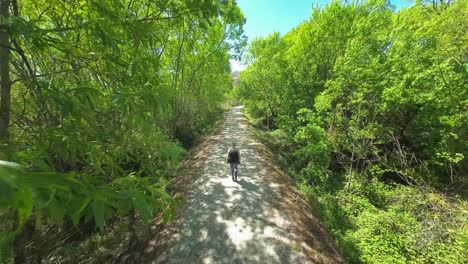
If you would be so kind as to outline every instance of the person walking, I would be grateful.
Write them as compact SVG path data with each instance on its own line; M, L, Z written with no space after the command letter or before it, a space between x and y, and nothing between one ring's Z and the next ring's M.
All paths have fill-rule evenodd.
M237 150L236 144L234 141L231 145L231 149L230 147L227 154L227 163L229 163L231 168L231 174L233 181L237 181L238 171L238 166L240 163L240 152L238 148Z

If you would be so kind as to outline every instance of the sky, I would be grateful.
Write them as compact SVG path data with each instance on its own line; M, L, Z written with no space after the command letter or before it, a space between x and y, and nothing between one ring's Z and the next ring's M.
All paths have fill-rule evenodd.
M256 37L264 37L276 31L283 35L310 17L312 8L315 5L323 6L330 1L328 0L237 0L238 5L243 12L247 20L244 26L245 35L248 37L249 42L253 40ZM413 5L411 0L390 0L391 4L399 9ZM238 71L246 68L237 61L231 60L231 66L233 71Z

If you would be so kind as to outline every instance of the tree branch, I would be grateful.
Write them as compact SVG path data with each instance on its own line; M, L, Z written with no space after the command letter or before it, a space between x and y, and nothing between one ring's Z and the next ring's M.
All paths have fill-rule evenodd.
M27 77L31 78L36 78L43 77L55 74L71 72L78 70L76 69L73 69L69 70L64 70L58 71L47 73L30 76ZM11 84L13 84L20 81L24 80L26 78L19 78L17 79L13 80L12 79ZM81 69L83 68L80 64L80 67L77 69Z
M12 0L12 4L13 10L15 16L19 16L19 12L17 0Z
M188 10L184 12L172 16L166 17L160 17L159 15L162 14L163 11L161 10L158 15L159 17L147 17L135 20L134 21L134 22L138 22L153 21L164 20L175 19L180 17L186 14L193 12L197 12L202 10L203 9L199 9L195 10ZM153 15L157 12L154 12L150 15Z
M29 72L30 76L34 76L35 75L33 70L27 58L26 57L24 52L16 40L12 38L11 41L13 44L15 48L15 50L20 56L22 60Z
M205 64L211 56L213 56L219 49L229 35L230 31L229 29L229 31L225 33L223 37L218 43L215 49L210 52L197 66L191 75L188 88L190 89L192 85L193 79L194 79L196 74Z

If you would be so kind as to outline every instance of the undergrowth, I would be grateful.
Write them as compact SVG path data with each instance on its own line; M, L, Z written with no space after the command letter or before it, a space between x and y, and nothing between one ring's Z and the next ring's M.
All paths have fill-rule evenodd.
M311 184L305 181L302 175L291 169L292 164L285 143L285 134L280 130L268 132L260 130L261 126L257 123L256 135L274 151L276 158L280 165L289 170L290 174L297 182L300 190L308 199L312 207L319 210L324 224L336 241L342 253L349 263L466 263L468 256L468 202L457 196L451 197L432 188L383 183L376 178L368 175L354 175L357 180L350 189L346 183L346 175L336 173L326 176L327 180L319 184Z

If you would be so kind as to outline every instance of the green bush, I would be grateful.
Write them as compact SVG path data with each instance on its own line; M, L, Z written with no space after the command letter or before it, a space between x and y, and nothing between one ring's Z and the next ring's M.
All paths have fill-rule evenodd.
M337 190L335 186L326 185L314 187L302 185L301 190L313 201L317 202L323 220L326 226L336 239L345 257L352 263L461 263L467 259L466 246L468 242L468 220L467 202L460 200L450 200L432 190L420 191L412 187L398 186L391 186L375 181L366 185L362 185L357 192L349 192L344 189Z
M457 193L466 196L468 162L467 89L468 77L466 64L467 36L459 33L468 31L468 1L417 1L414 6L396 11L387 1L334 1L323 7L313 9L311 17L282 37L277 33L253 41L249 50L250 65L239 77L240 96L251 114L279 128L288 135L281 140L275 133L265 134L279 148L291 175L301 184L301 188L320 209L324 222L337 241L348 260L353 263L466 263L468 258L466 254L467 204L462 198L452 196ZM410 178L412 186L404 186L379 182L384 171Z
M294 153L296 160L295 165L300 168L300 175L302 175L302 180L311 183L316 184L324 182L327 178L328 174L326 170L328 167L331 160L330 155L327 138L324 130L320 125L320 119L311 111L305 108L298 111L298 121L302 124L297 129L294 139L296 145L296 149Z

